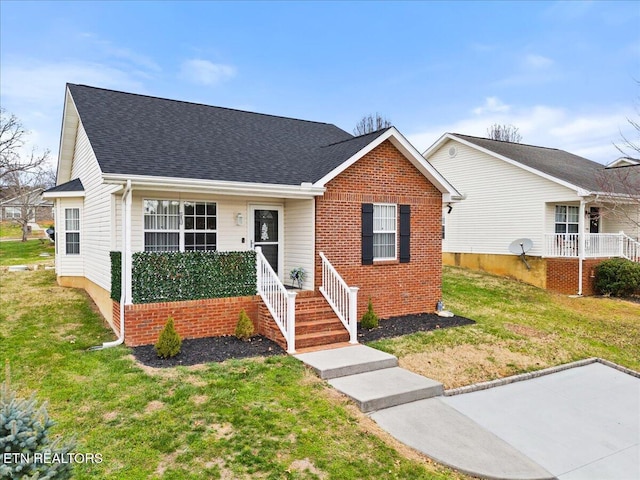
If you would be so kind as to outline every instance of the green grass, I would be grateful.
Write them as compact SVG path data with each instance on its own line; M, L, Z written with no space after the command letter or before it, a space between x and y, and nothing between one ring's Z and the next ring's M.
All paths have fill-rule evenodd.
M375 347L397 355L404 366L417 372L439 380L450 388L543 368L590 357L601 357L635 370L640 370L640 304L617 299L592 297L574 298L556 294L522 283L504 278L457 268L445 268L443 278L443 294L446 308L459 315L476 320L476 325L459 328L445 329L371 343Z
M0 241L0 266L4 266L20 264L30 264L51 263L55 252L55 247L49 240L44 241L38 240L28 240L27 242L15 241ZM41 253L48 253L50 257L40 257Z
M393 478L454 479L462 476L411 454L409 459L399 453L390 437L377 433L375 424L291 357L283 356L159 370L142 368L132 359L129 349L123 346L89 353L87 347L114 339L82 291L55 286L54 273L46 271L17 273L1 272L2 294L0 302L0 358L11 363L12 384L23 397L36 390L38 401L48 401L48 412L57 423L51 433L77 437L77 453L101 453L103 463L75 465L75 478L143 479L152 478L181 479L249 478L298 479L324 478L335 479Z

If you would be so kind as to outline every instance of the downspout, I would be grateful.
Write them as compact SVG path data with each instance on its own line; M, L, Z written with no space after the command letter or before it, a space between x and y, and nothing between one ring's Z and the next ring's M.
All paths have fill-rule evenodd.
M577 295L582 297L583 287L583 266L585 247L585 231L584 233L585 225L585 200L581 198L580 202L579 213L579 246L578 244L579 250L578 249L579 257L579 270L578 287L578 291Z
M128 232L130 221L131 197L131 180L128 179L122 196L122 243L121 266L121 292L119 306L120 304L120 323L119 336L115 341L105 342L102 345L91 347L87 350L94 351L114 347L123 344L125 336L124 327L125 329L125 303L127 299L127 289L130 282L128 282L129 262L129 253L130 249Z

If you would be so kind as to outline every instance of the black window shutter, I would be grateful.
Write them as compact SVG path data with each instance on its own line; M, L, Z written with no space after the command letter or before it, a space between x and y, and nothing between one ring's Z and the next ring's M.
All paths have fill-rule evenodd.
M400 205L400 249L399 251L400 263L406 263L410 262L410 205Z
M373 264L373 204L362 204L362 221L361 225L362 237L362 265L369 265Z

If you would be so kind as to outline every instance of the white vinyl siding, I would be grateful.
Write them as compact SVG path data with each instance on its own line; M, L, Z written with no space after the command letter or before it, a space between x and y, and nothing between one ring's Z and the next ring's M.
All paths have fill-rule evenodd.
M541 256L543 251L544 234L554 232L554 208L556 204L570 204L580 200L575 191L458 142L449 141L444 144L427 160L467 198L453 205L451 213L444 212L446 219L446 235L443 241L443 252L502 254L511 255L508 249L510 243L519 238L529 238L534 242L530 255ZM457 151L456 157L450 158L448 151L455 144Z
M112 243L111 220L111 192L115 186L103 184L101 171L82 124L79 122L76 138L70 179L79 178L84 186L84 197L77 200L82 208L80 212L80 226L81 254L72 259L75 263L80 258L84 267L77 270L73 266L78 275L84 276L94 283L106 290L110 290L111 276L111 267L109 253L115 247ZM72 256L68 256L60 262L69 262ZM62 271L69 271L70 265L66 266Z
M82 233L75 229L76 224L67 221L67 212L77 210L79 226L82 230L84 224L82 204L82 198L63 198L55 200L54 215L57 224L55 245L56 251L56 274L63 277L76 276L84 276L84 260L86 249L84 244L78 254L66 253L74 250L73 244L75 239L74 233ZM73 229L69 232L71 236L67 237L67 225ZM84 235L80 234L78 239L84 241ZM67 239L71 239L71 244L67 244Z
M289 199L285 201L284 218L284 266L283 279L286 285L292 285L288 274L293 268L302 267L306 273L305 281L303 285L303 289L313 289L314 282L315 222L315 216L314 211L316 202L312 199L297 200Z
M397 207L396 204L373 204L373 256L374 260L396 260Z

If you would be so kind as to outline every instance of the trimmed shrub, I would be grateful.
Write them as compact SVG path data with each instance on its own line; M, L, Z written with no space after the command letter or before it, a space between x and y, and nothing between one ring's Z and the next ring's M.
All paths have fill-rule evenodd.
M375 328L377 328L379 324L379 320L373 309L372 299L370 298L368 302L368 306L367 311L363 316L360 324L361 328L369 330Z
M254 333L254 326L251 320L243 308L240 312L239 319L235 331L235 336L240 339L243 340L249 339Z
M603 261L595 267L595 287L597 292L604 295L610 295L620 297L629 296L635 293L640 293L640 264L626 259L618 258L614 258Z
M157 342L155 345L155 349L159 358L170 358L180 353L181 345L182 341L174 326L174 322L172 317L169 317L163 329L160 334Z
M16 392L10 388L9 369L7 365L7 373L5 381L0 387L0 456L4 455L5 461L0 462L0 479L19 479L36 478L67 479L72 477L72 463L66 458L75 445L75 440L65 441L60 436L53 441L49 440L49 429L56 424L48 415L45 402L39 408L34 393L29 400L18 398ZM45 453L51 458L58 458L60 462L47 462L43 460Z

